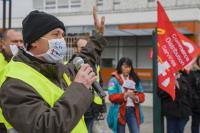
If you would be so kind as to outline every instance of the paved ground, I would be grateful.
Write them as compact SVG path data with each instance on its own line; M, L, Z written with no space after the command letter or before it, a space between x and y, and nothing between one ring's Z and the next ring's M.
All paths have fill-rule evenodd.
M152 111L152 107L143 107L144 117L145 115L145 120L144 124L141 125L141 132L139 133L153 133L153 128L152 113L153 115ZM107 124L105 120L100 122L101 132L97 132L100 133L112 133L112 132L107 126ZM189 121L186 126L185 131L184 133L191 133L190 129L190 125L191 121ZM127 128L126 132L129 133Z

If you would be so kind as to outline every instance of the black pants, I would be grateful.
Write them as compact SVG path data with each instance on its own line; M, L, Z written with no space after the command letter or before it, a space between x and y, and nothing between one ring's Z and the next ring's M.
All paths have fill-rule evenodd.
M184 133L184 130L185 126L189 119L189 116L188 118L184 118L170 117L166 117L167 119L167 133Z
M94 118L90 117L92 118L85 118L85 122L88 130L88 133L92 133L93 126L94 122Z
M193 114L192 119L192 133L200 133L200 115Z
M7 130L3 123L0 123L0 133L7 133Z

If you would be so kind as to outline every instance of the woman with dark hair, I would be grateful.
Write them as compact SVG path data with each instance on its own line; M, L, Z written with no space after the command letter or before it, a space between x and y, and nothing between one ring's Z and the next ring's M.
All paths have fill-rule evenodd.
M144 97L143 89L140 83L140 80L134 71L132 63L132 61L128 58L124 58L126 57L120 59L117 66L116 71L112 73L112 76L109 82L108 87L109 99L111 102L107 118L108 126L116 133L125 133L125 126L127 122L129 129L129 133L139 133L139 127L141 123L143 123L144 119L142 111L140 105L140 103L144 102Z

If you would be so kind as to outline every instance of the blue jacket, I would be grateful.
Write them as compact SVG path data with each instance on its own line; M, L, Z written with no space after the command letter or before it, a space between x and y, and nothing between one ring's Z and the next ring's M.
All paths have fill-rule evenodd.
M119 103L111 103L109 109L109 111L107 117L107 121L109 128L113 130L114 133L116 133L117 132L118 118L119 111L120 105ZM108 87L108 93L109 95L116 94L120 94L122 93L121 86L117 79L114 77L112 77L109 82ZM142 123L144 122L144 118L143 114L142 109L139 104L139 108L140 114L139 112L141 124ZM136 86L136 90L139 92L143 92L143 88L140 83L139 85Z

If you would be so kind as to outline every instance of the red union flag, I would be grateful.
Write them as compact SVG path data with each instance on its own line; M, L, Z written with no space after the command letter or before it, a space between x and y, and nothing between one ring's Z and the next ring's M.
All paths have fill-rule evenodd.
M162 90L166 92L171 96L174 101L175 97L175 78L174 74L185 67L186 65L190 63L195 56L199 53L197 46L193 43L186 37L177 31L176 30L173 25L170 21L162 6L158 0L158 6L157 10L158 16L157 35L158 43L157 41L158 49L158 85Z

